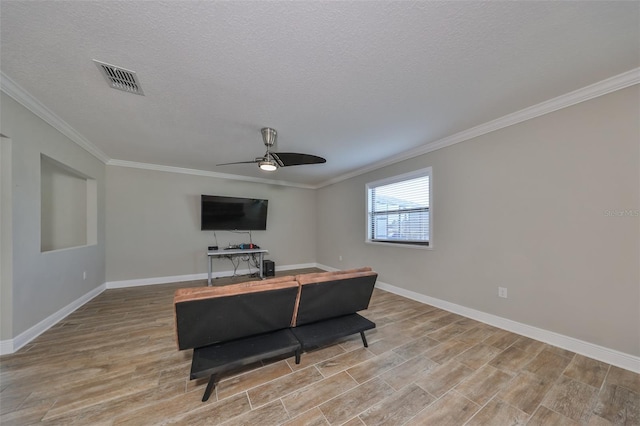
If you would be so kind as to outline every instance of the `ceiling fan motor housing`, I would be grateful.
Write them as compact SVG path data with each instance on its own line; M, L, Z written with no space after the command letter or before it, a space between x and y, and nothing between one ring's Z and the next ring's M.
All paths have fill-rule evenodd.
M261 129L264 144L268 147L272 147L276 141L277 133L275 129L267 127Z

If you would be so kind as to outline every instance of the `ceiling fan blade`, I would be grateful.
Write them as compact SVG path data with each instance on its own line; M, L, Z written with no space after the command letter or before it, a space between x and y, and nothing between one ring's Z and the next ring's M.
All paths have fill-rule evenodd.
M256 163L259 161L257 160L254 160L250 161L246 161L234 162L226 163L216 164L216 166L228 165L241 164L247 164Z
M270 154L280 167L293 166L299 165L316 164L325 163L327 160L321 157L309 154L295 153L276 152L271 152Z

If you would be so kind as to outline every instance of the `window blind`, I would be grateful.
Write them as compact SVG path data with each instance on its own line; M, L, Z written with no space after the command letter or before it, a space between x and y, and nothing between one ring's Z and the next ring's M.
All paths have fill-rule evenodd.
M391 183L374 186L369 186L369 233L368 238L372 241L424 245L429 245L430 227L429 182L430 176L426 175Z

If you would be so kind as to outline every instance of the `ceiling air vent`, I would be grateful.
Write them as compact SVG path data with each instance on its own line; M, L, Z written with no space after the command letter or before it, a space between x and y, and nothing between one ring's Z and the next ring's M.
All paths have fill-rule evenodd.
M94 60L101 73L112 88L139 95L145 95L137 78L136 72L112 65L95 60Z

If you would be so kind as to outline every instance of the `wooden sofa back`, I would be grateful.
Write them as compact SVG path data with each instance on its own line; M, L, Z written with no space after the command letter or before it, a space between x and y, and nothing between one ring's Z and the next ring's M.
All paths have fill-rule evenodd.
M207 346L212 344L278 330L290 327L298 294L299 286L292 276L263 281L257 281L220 287L185 288L176 291L174 298L178 347L180 350Z
M174 295L175 317L178 347L181 350L201 347L323 320L354 313L368 307L377 276L369 267L350 270L305 274L254 281L219 287L202 287L178 289Z

